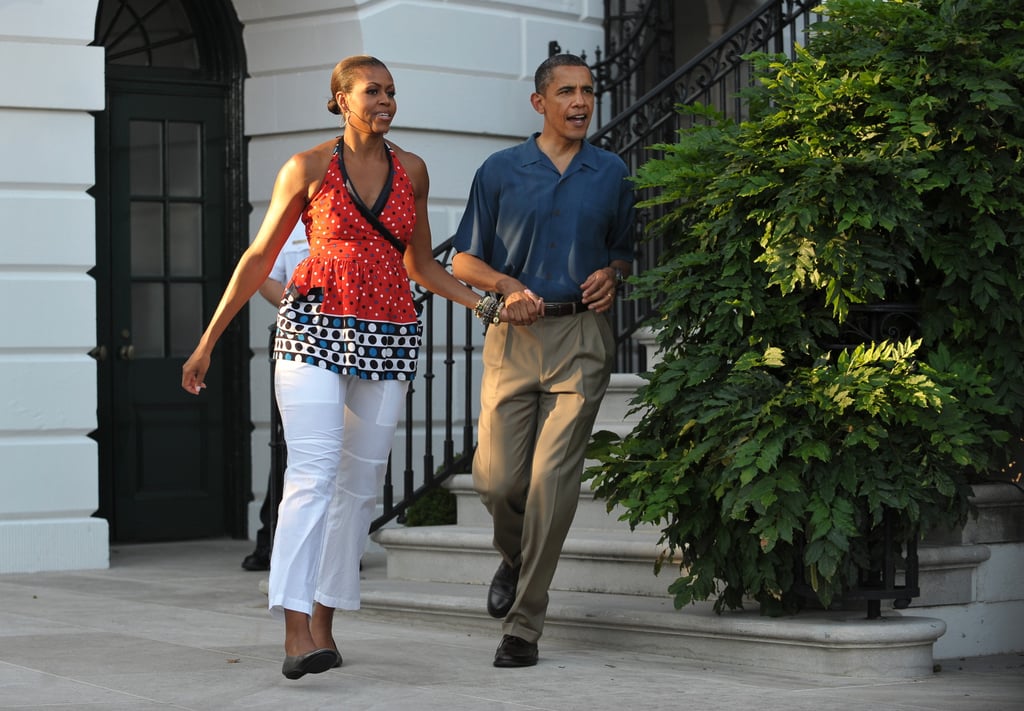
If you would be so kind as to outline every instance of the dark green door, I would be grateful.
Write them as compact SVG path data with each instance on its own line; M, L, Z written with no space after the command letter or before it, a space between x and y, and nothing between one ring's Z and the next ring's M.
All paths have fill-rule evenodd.
M111 281L109 358L112 378L113 492L118 540L152 540L209 536L225 533L224 386L220 358L212 365L209 389L199 398L188 396L179 388L181 364L196 344L207 313L204 304L216 303L223 280L209 278L225 273L220 240L224 226L223 174L225 153L223 98L141 94L112 95L109 108L111 147Z
M98 444L100 475L98 516L108 519L112 539L120 542L186 539L213 536L245 536L245 512L251 489L249 472L248 331L243 313L221 338L208 378L209 388L198 399L180 390L180 369L213 310L234 264L248 242L244 135L242 131L242 82L245 72L240 25L230 0L99 0L94 44L105 48L107 104L96 117L96 247L97 340L98 428L93 435Z

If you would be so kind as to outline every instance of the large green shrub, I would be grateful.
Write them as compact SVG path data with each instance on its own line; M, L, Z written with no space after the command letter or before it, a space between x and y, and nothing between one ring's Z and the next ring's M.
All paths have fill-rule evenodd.
M659 317L652 323L662 357L635 401L641 421L626 439L600 433L590 454L601 463L589 470L598 495L625 508L628 522L660 525L667 554L682 555L680 575L671 586L677 606L713 597L720 611L753 596L768 612L798 609L797 581L808 581L824 606L842 597L877 550L870 535L887 510L895 514L897 541L965 520L971 482L1005 463L1009 430L1019 433L1024 413L1024 20L1020 3L1003 0L833 0L824 5L829 20L818 25L797 58L755 57L762 79L749 93L751 118L740 124L720 120L708 109L691 109L707 123L684 132L638 172L637 184L655 194L643 206L666 211L650 232L665 244L660 265L634 278L636 296L656 303ZM919 340L835 348L843 329L858 306L907 301L919 308Z

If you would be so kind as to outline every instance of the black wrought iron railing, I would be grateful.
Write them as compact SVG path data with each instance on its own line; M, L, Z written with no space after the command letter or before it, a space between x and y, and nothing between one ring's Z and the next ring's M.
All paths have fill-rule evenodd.
M807 34L815 23L825 18L815 10L821 0L769 0L757 11L726 31L719 40L666 76L627 107L619 111L609 120L599 124L589 141L619 155L633 174L643 164L661 155L652 146L675 142L679 130L692 126L693 118L678 113L677 106L700 104L716 108L728 118L741 122L746 116L746 105L739 92L754 81L753 65L743 57L753 53L793 54L796 46L806 44ZM625 299L616 310L617 364L618 372L633 372L643 360L643 350L632 336L651 316L651 305L645 301ZM615 104L630 94L618 78L628 66L637 71L662 61L663 52L641 57L618 52L612 53L594 65L595 78L610 77L609 86L598 83L598 97L611 93L616 96ZM633 270L639 272L655 266L663 247L659 241L642 239L650 223L662 215L659 210L647 209L639 212L636 226L638 247ZM623 25L640 32L656 33L673 11L660 0L649 0L636 14L632 24L622 21ZM637 44L655 53L660 44L649 38ZM605 37L608 46L616 46L614 39Z
M467 471L475 448L474 389L474 354L478 337L482 339L483 327L470 310L416 286L416 300L423 326L422 362L425 367L412 382L407 394L404 421L404 450L396 457L397 451L392 452L380 501L382 510L371 526L371 533L395 518L401 520L412 504L453 474ZM448 269L454 252L450 238L434 251L434 258ZM440 436L435 436L434 429L438 414L443 414ZM440 341L444 359L439 360L436 353ZM462 323L461 334L456 338L455 323ZM444 328L444 340L438 340L438 330ZM435 452L435 443L440 443L440 452ZM439 304L444 318L438 312Z
M656 143L673 141L677 130L686 126L675 105L698 102L712 104L739 120L745 108L735 93L752 80L750 67L743 55L754 52L786 52L803 39L807 28L820 16L812 11L818 0L773 0L725 34L718 42L664 78L627 107L618 107L645 86L636 77L654 67L660 76L666 56L664 29L671 26L672 1L648 0L632 15L618 9L617 35L606 42L609 52L594 65L595 76L604 77L608 84L598 86L599 100L618 109L613 117L598 128L589 140L622 156L632 171L654 156L648 147ZM412 504L454 474L467 471L475 446L474 354L483 334L482 327L467 310L422 290L417 296L424 323L422 368L409 390L401 438L405 445L392 453L381 498L382 510L371 526L371 532L404 515ZM642 347L632 338L636 330L648 317L647 305L622 298L615 311L618 344L617 372L636 372L643 360ZM657 244L645 243L636 256L637 270L655 264ZM450 238L434 250L435 259L449 267L453 249ZM653 216L642 210L636 228L641 234ZM436 348L443 348L443 359L437 359ZM606 9L611 13L613 0L606 0ZM433 431L439 421L442 432Z
M599 130L606 120L627 111L662 78L670 75L679 67L675 48L676 8L679 3L669 0L649 0L639 3L635 0L604 0L604 50L596 48L592 68L598 91L596 95L594 126Z
M687 126L675 106L699 102L715 106L738 121L744 116L744 104L736 93L752 80L751 67L742 56L754 52L789 52L818 17L812 10L818 0L774 0L724 34L719 41L670 74L667 63L675 3L668 0L628 1L606 0L606 17L613 18L606 28L606 56L598 52L594 70L598 83L598 128L589 140L620 155L632 171L655 156L648 147L675 140L676 131ZM400 439L404 446L393 450L380 500L383 509L371 526L371 531L402 517L413 503L456 472L467 471L474 448L474 353L483 329L468 311L421 289L416 298L424 324L422 368L409 389ZM649 315L649 304L621 298L615 311L618 372L635 372L643 361L642 348L632 336ZM271 410L272 483L281 482L286 457L276 407ZM658 243L641 240L634 267L640 271L657 263ZM435 249L433 256L447 268L453 252L450 239ZM640 237L655 215L646 209L639 214L636 229ZM648 90L651 78L668 74ZM605 123L605 113L614 113Z
M834 601L834 605L851 611L860 608L864 609L867 619L874 620L882 617L882 601L890 601L896 610L908 609L913 599L920 596L920 563L918 553L918 537L916 533L904 539L897 537L899 512L891 508L884 507L881 524L865 528L860 535L867 543L867 559L861 563L856 582L844 591L841 598ZM795 581L791 589L812 605L818 601L817 593L806 578L803 560L804 541L802 536L798 536L797 548L799 552L794 565Z

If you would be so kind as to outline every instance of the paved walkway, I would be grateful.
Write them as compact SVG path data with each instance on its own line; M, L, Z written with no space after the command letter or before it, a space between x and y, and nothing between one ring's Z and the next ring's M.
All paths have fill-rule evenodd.
M334 629L346 662L342 668L290 682L281 675L283 625L269 617L260 585L266 574L244 572L238 565L252 545L244 541L220 540L112 547L110 570L0 575L0 709L94 710L221 709L424 711L643 711L753 709L757 711L885 710L1024 711L1024 655L941 661L941 670L927 678L895 681L780 674L687 661L663 656L541 642L541 661L535 668L498 670L490 666L499 631L491 636L385 621L356 613L340 613ZM383 576L383 560L370 555L366 567L367 586Z

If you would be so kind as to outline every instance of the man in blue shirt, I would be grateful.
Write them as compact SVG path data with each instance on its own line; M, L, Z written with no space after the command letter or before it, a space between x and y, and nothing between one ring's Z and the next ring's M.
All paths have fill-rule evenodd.
M625 163L616 155L587 143L586 136L595 106L592 72L581 58L564 54L551 57L537 68L531 105L543 118L542 130L519 145L494 153L478 168L455 240L454 276L503 300L509 322L489 324L484 342L478 444L473 464L474 487L492 516L495 546L502 559L489 590L487 608L492 617L503 618L503 636L493 663L500 668L536 665L548 600L548 592L578 501L586 446L613 367L615 342L608 316L619 284L631 269L634 198ZM477 312L490 320L494 309Z

